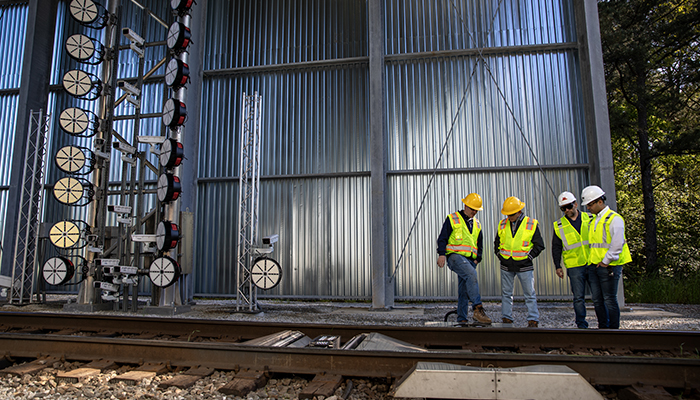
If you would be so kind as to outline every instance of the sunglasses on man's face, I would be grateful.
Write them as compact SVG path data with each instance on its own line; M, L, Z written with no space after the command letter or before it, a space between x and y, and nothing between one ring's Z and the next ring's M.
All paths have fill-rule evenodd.
M563 212L567 210L573 209L574 205L575 204L571 203L564 206L561 206L560 209Z

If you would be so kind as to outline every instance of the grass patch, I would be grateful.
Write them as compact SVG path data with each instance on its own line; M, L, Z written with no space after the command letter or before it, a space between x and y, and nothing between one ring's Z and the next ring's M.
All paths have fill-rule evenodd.
M635 280L630 279L625 281L625 298L627 302L634 303L651 303L700 304L700 275L694 274L693 276L681 279L672 277L664 277L642 278Z

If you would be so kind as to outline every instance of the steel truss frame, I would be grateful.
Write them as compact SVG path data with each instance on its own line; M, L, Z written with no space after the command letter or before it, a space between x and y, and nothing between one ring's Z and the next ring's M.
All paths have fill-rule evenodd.
M12 282L9 301L14 304L23 304L31 302L35 291L35 274L38 244L39 229L43 208L43 182L45 171L45 165L47 138L50 126L50 115L41 110L37 111L31 110L25 153L25 164L22 179L22 190L13 257Z
M241 132L240 137L239 186L238 234L237 247L238 251L236 279L237 283L236 311L245 311L254 312L261 311L257 301L257 289L251 278L251 270L256 254L253 249L258 240L258 218L259 204L260 160L262 108L262 97L256 91L255 94L248 96L243 92L243 106Z

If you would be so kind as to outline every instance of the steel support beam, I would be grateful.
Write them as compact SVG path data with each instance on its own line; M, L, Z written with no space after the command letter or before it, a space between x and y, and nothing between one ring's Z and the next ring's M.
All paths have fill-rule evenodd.
M2 242L3 253L0 268L0 275L10 276L13 264L13 250L15 246L17 231L17 220L20 213L20 203L22 179L22 175L24 168L30 110L47 110L50 76L52 61L54 34L58 0L30 0L29 4L21 80L19 94L18 108L14 140L10 186L8 193L8 202L5 220L5 230Z
M617 210L614 168L606 90L597 0L574 1L576 19L577 33L579 40L579 56L581 71L586 131L590 167L589 174L590 184L599 185L606 193L606 202L612 209ZM620 278L617 291L619 304L621 308L625 307L623 280Z
M371 251L372 285L372 309L380 309L394 307L394 282L390 277L394 271L389 271L389 263L387 225L388 214L387 209L387 155L386 118L384 97L385 89L385 69L383 7L383 1L377 0L368 0L369 29L369 109L371 188Z
M580 65L584 107L584 118L590 167L590 183L600 185L606 193L608 204L615 208L616 204L614 170L606 92L605 79L597 4L597 0L573 1L575 9L576 23L579 46L578 52Z
M199 147L199 131L201 116L201 102L203 79L202 61L204 57L204 46L205 30L208 0L199 0L196 6L191 9L191 24L190 28L192 37L197 38L190 46L189 52L193 56L189 57L190 81L188 92L188 122L184 128L183 146L185 158L188 164L187 168L181 169L181 177L182 191L180 199L181 211L194 213L194 226L196 226L197 214L198 161ZM192 278L198 269L192 253L183 252L180 262L183 271L192 271L183 276L182 297L183 303L188 304L193 301L194 289ZM183 231L183 236L189 236L194 237L194 232Z

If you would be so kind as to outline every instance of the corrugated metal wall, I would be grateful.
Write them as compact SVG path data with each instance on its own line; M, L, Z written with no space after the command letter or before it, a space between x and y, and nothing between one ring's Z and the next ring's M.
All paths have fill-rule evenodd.
M463 207L459 199L471 192L479 192L484 200L484 209L478 216L484 225L485 259L478 267L482 297L500 297L500 274L493 244L503 199L516 195L527 204L525 213L538 219L547 247L551 242L551 222L561 217L554 198L562 190L579 191L587 182L585 141L573 11L570 1L441 1L429 2L396 0L386 4L387 89L390 207L390 263L396 266L396 296L412 298L456 297L456 276L446 269L436 268L435 240L446 215ZM550 254L547 249L536 262L536 286L541 297L568 294L568 282L556 278ZM400 263L396 264L414 220L415 224ZM432 172L436 167L441 171L431 182Z
M474 190L484 197L484 211L478 215L484 226L486 259L479 269L483 297L500 297L500 274L493 254L493 239L502 201L512 194L527 202L526 213L538 219L548 247L552 236L551 222L560 217L554 196L564 189L578 193L588 182L586 143L583 123L582 96L572 0L386 0L384 4L388 214L386 219L389 242L387 265L395 270L397 299L457 298L456 275L436 267L435 241L446 214L463 207L459 199ZM361 0L285 0L243 1L209 0L203 38L192 38L203 45L203 74L199 139L194 288L198 295L235 296L235 274L238 189L238 159L242 93L259 92L264 98L260 235L280 234L274 257L281 263L284 275L280 286L260 296L370 299L372 295L370 173L369 85L367 1ZM67 17L65 0L59 8L52 83L59 83L64 72L76 66L61 47L66 37L79 31L100 39L103 33L78 26ZM68 143L90 147L90 140L73 139L59 130L55 116L70 105L97 111L95 103L80 102L59 91L50 99L54 117L50 152ZM537 289L541 297L568 295L568 281L555 277L548 249L536 262ZM148 40L164 40L166 29L149 19L142 33L143 13L128 1L123 1L124 26L130 26ZM167 94L159 80L144 86L144 113L159 113ZM127 50L120 53L119 77L135 77L138 59ZM53 221L81 213L49 200L46 220ZM141 120L141 134L159 135L163 128L159 117ZM166 56L164 47L147 49L146 71ZM162 18L170 18L165 1L141 1ZM134 121L118 120L114 129L131 140ZM114 162L109 176L115 181L121 179L121 166ZM120 118L134 112L126 103L116 110ZM51 167L46 181L55 181L61 174ZM0 79L7 80L13 73L2 70ZM100 76L99 68L80 68ZM0 100L12 104L11 96Z
M446 214L462 207L459 199L474 190L482 194L486 209L479 215L484 225L487 258L479 269L483 297L500 296L500 274L493 254L493 239L502 200L515 194L527 203L526 213L539 219L548 246L551 239L551 222L560 216L554 197L561 190L579 191L588 181L587 160L573 12L571 1L470 0L466 1L393 1L385 2L387 141L389 208L389 265L396 266L396 298L454 298L457 292L455 275L436 267L435 240ZM201 260L202 275L195 278L196 293L234 294L238 140L242 92L260 91L264 99L263 142L261 196L261 235L280 233L276 255L286 273L279 287L265 295L370 299L371 295L370 219L367 34L366 1L209 2L204 62L205 74L200 152L196 259ZM568 282L555 277L548 250L537 262L537 287L541 296L568 294ZM417 219L400 264L396 265L416 215ZM312 63L325 60L336 60L330 68ZM444 144L447 148L441 162L437 162ZM440 171L431 183L432 171L437 167Z
M28 8L26 4L15 4L0 7L0 29L3 33L0 37L0 46L3 50L0 54L0 105L0 150L0 235L4 235L12 162L15 134L15 130L24 52L24 42L26 31ZM2 243L2 252L15 250L13 249L6 249Z

